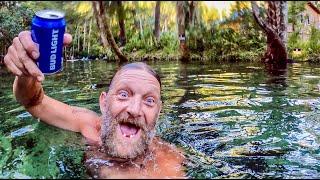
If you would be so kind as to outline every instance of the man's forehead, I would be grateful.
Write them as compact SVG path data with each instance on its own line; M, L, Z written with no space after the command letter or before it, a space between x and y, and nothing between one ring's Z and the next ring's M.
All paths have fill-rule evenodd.
M146 82L144 83L156 85L160 90L160 84L158 80L149 72L144 69L122 69L117 72L113 78L112 83L112 84L115 83L127 80L142 80Z

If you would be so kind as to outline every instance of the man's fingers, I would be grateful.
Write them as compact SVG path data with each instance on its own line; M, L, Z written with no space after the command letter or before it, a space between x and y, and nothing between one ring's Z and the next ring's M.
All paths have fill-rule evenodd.
M37 66L36 65L34 61L28 56L24 48L20 42L19 39L14 38L14 40L13 40L15 48L19 57L20 62L23 64L27 72L34 77L38 79L38 81L43 81L44 77L44 76Z
M8 53L10 54L11 58L11 60L20 71L26 75L29 75L27 71L26 71L24 66L20 61L17 53L14 47L15 46L10 46L8 49Z
M26 61L24 64L24 65L26 68L29 74L30 74L34 77L38 79L37 80L41 82L42 81L44 80L44 76L42 72L39 69L36 64L32 61Z
M21 31L23 32L19 33L19 38L21 43L26 51L33 59L37 59L39 56L39 51L37 46L35 42L34 43L31 37L31 32L29 31Z
M11 57L7 55L4 57L4 62L9 71L10 71L17 76L21 76L22 74L22 73L15 65L11 60Z
M64 36L63 42L64 46L65 46L69 45L72 41L72 37L71 34L67 33L65 33Z

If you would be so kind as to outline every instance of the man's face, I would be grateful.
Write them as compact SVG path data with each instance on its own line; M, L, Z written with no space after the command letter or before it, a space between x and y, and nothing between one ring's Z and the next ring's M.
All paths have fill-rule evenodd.
M155 125L161 109L160 85L156 78L144 70L134 69L128 69L126 70L122 70L115 75L108 93L102 93L100 97L100 108L103 115L103 119L101 129L101 136L104 147L108 154L115 157L126 158L134 158L144 153L147 149L155 133Z

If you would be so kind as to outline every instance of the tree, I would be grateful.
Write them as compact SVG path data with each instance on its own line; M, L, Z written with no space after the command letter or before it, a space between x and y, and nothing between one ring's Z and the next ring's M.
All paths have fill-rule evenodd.
M96 21L100 34L100 36L101 42L104 48L107 48L108 47L108 43L107 42L105 30L103 26L104 22L99 12L98 11L99 5L101 2L97 3L99 2L92 2L93 9ZM104 11L103 9L102 11Z
M287 30L288 14L287 1L268 1L267 3L268 7L267 12L267 17L265 22L260 16L260 11L258 6L255 1L251 1L252 8L254 17L259 26L263 29L267 36L267 50L263 58L264 62L286 62L288 58L286 43L287 43Z
M111 32L109 25L110 20L109 19L105 11L105 6L104 2L98 1L93 1L92 3L94 12L101 35L102 39L106 40L105 39L105 37L106 37L109 44L110 44L111 48L120 60L120 62L126 62L128 61L127 57L123 54L117 45ZM104 47L108 46L105 43L107 42L104 42Z
M187 6L185 16L186 16L185 19L186 29L189 29L190 25L191 25L192 28L197 22L198 18L199 18L197 14L198 14L197 11L198 2L194 1L187 1Z
M125 12L123 8L122 1L118 1L116 2L117 4L117 9L118 21L120 30L119 35L120 46L124 46L126 44L126 40L125 25L124 21L125 17Z
M180 45L179 44L181 55L181 60L184 61L188 61L190 54L189 56L189 51L186 42L186 35L185 31L186 27L185 16L185 10L184 5L185 7L185 1L177 1L176 6L177 11L176 15L178 28L178 34Z
M31 24L32 17L34 13L29 9L25 6L25 2L18 2L14 1L12 2L6 1L2 1L4 2L0 2L0 56L1 54L0 59L1 62L4 56L7 52L7 48L11 45L12 41L13 38L19 34L22 30L29 29Z
M155 12L155 17L154 15L155 19L154 30L154 35L157 42L159 42L160 36L160 5L161 1L156 1Z

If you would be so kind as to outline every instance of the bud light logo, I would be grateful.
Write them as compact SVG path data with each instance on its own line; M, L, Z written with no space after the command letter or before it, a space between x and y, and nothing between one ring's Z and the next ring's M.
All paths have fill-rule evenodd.
M50 70L55 70L56 66L57 55L55 54L57 54L57 50L58 38L59 29L53 29L52 31L51 46L50 64Z

